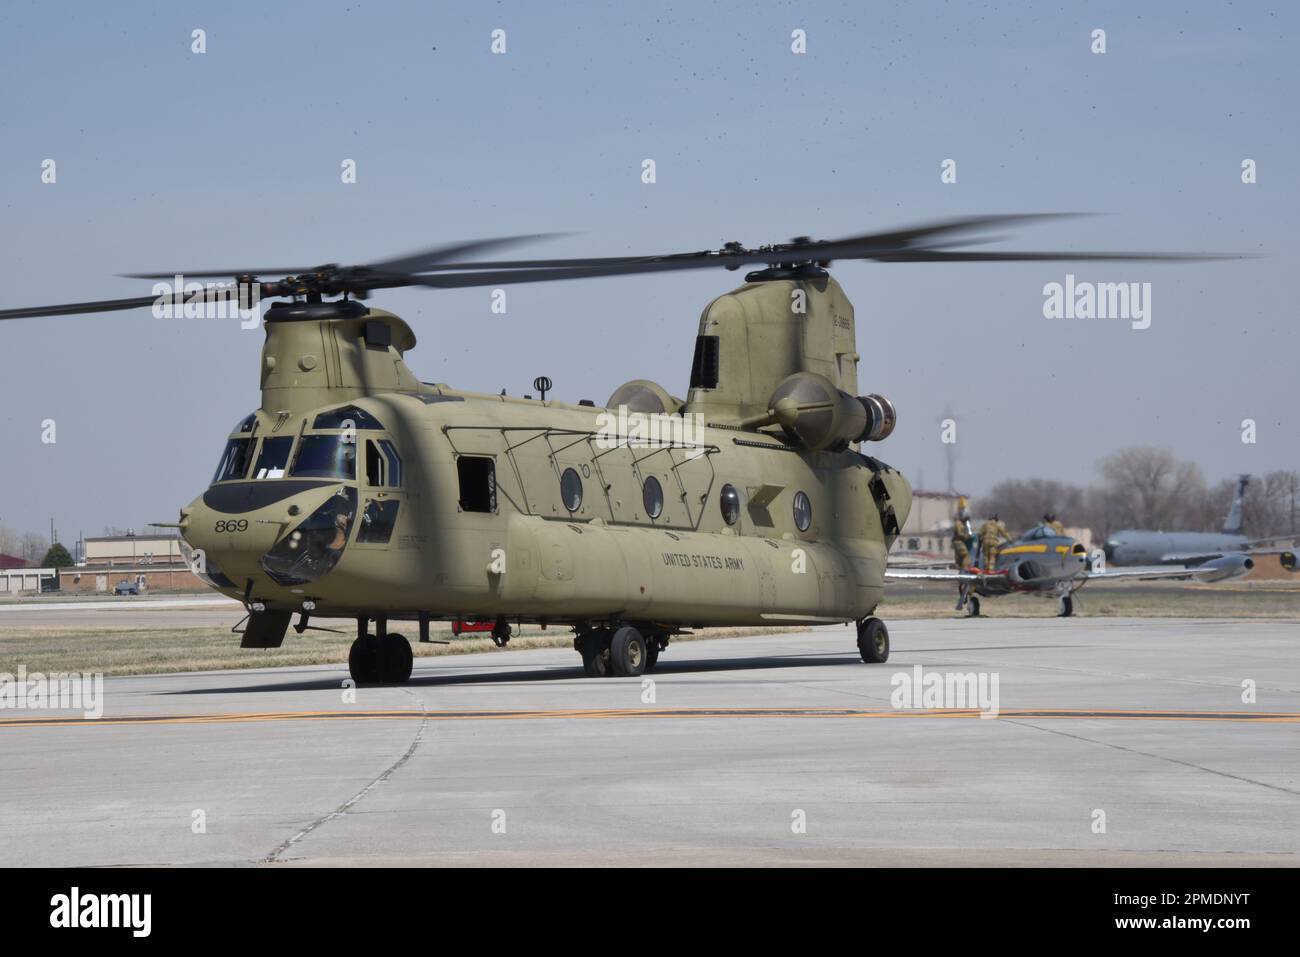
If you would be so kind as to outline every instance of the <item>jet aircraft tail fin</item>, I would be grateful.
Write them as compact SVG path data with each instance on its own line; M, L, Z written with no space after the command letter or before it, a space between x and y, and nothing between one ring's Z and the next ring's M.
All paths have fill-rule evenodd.
M1244 493L1250 477L1247 473L1238 476L1237 487L1228 513L1221 531L1226 534L1241 534Z

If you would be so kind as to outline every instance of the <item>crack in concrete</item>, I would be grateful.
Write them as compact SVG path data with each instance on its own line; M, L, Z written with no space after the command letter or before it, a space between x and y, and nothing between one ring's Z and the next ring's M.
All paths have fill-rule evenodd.
M265 864L279 863L283 861L282 855L296 844L324 825L345 814L379 785L386 781L412 757L422 740L425 730L428 726L427 709L422 701L406 688L401 690L415 698L427 715L422 720L409 747L396 761L349 799L332 811L318 818L294 835L279 845L258 862Z
M1296 797L1300 797L1300 791L1210 768L1191 762L1178 759L1087 737L1012 719L1001 719L1008 723L1027 727L1037 730L1070 738L1076 740L1158 760L1222 777L1232 780L1280 792Z

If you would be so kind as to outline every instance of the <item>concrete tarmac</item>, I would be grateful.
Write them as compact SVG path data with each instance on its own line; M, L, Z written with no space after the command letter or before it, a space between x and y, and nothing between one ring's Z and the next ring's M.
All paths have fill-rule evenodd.
M89 721L70 711L0 709L0 854L9 865L580 864L996 865L1131 864L1296 865L1300 857L1300 623L1285 621L1067 619L890 621L893 654L884 666L861 663L849 628L673 644L646 679L584 679L576 652L551 649L418 659L409 686L356 689L353 703L340 666L106 678L103 718ZM998 674L998 717L985 719L973 709L895 710L890 695L919 666L927 673Z

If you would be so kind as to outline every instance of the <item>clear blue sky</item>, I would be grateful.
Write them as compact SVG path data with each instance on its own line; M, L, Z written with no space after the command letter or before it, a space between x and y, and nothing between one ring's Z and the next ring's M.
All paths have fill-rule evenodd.
M1257 261L1192 265L839 265L834 271L857 306L863 387L895 399L901 426L880 452L919 484L945 484L939 420L948 410L958 419L957 485L976 492L1011 474L1091 482L1096 458L1127 444L1159 443L1201 463L1211 481L1236 472L1300 467L1297 355L1297 12L1285 4L579 3L131 4L7 2L0 9L0 198L3 307L149 293L116 272L228 265L365 261L452 239L559 230L578 234L537 247L538 255L662 252L855 232L962 213L1086 210L1110 215L1019 232L1013 246L1226 250L1268 253ZM0 524L44 531L53 515L63 539L174 516L207 483L229 426L256 405L260 334L228 321L159 321L142 312L0 324ZM719 272L511 288L507 316L491 315L487 290L390 293L374 300L411 320L421 343L408 359L419 376L473 389L527 392L535 374L551 375L559 398L604 400L621 381L646 376L684 393L698 312L739 277ZM1053 322L1042 317L1042 286L1072 271L1082 280L1153 282L1153 326L1138 333L1122 322ZM1259 443L1242 446L1237 426L1247 416L1259 421ZM1241 159L1257 160L1259 183L1240 183ZM344 158L357 160L358 184L339 182ZM1092 29L1106 29L1108 53L1090 53ZM658 183L640 183L642 159L656 159ZM939 182L943 159L957 160L958 183ZM492 29L506 30L507 54L489 52ZM41 444L41 420L57 421L57 444ZM40 183L43 159L57 160L57 184ZM807 54L789 51L793 29L807 31ZM208 53L190 53L193 29L206 30Z

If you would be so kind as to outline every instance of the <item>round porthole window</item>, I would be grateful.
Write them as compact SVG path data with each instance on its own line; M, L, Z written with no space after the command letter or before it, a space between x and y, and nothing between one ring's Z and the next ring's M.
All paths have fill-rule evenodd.
M793 515L796 526L802 532L806 532L811 524L812 508L809 498L803 491L798 491L794 497L793 504Z
M722 487L719 500L722 516L727 525L734 525L738 520L740 513L740 498L736 489L731 484L727 484Z
M575 512L581 507L583 496L583 487L581 478L576 470L571 467L565 469L561 476L561 488L562 502L568 511Z
M652 519L656 519L661 515L663 506L663 492L660 482L653 476L648 476L643 484L643 504L647 515Z

